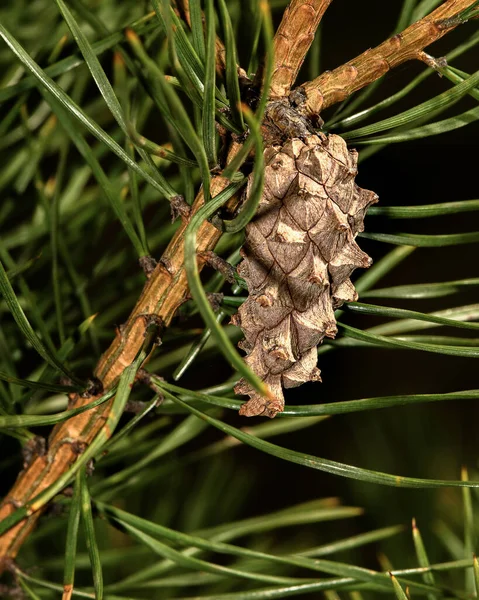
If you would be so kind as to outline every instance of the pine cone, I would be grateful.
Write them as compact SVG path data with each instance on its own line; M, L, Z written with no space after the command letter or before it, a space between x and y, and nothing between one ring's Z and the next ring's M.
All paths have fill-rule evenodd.
M334 310L345 302L357 299L357 293L349 278L356 267L368 268L372 261L357 245L354 238L363 228L363 221L367 207L378 200L376 193L358 188L354 181L357 170L357 151L347 149L345 141L339 135L309 135L303 140L296 138L265 150L265 186L256 216L246 228L246 237L238 272L248 285L249 295L232 321L243 329L245 338L239 345L247 354L245 361L270 388L276 399L272 401L261 396L242 378L235 388L235 393L249 395L251 399L241 407L240 414L247 416L263 415L273 417L285 408L282 388L294 387L309 381L321 381L317 366L317 346L325 337L334 338L337 332Z

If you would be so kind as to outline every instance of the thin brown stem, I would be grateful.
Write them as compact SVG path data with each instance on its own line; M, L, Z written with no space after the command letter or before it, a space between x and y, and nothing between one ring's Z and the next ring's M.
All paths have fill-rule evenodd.
M271 98L287 96L296 79L302 64L312 42L317 28L324 13L333 0L291 0L284 14L274 38L274 51L275 63L271 86Z
M391 69L409 60L417 59L421 60L421 51L453 29L463 21L459 18L454 18L466 9L474 5L475 0L448 0L427 16L373 49L369 49L351 61L331 71L327 71L312 81L303 85L295 91L295 100L300 102L301 112L308 116L318 115L322 110L345 99L353 93L378 79Z
M143 291L126 324L119 329L110 347L101 358L94 373L102 382L105 390L111 388L123 371L134 359L143 343L149 315L155 315L167 327L178 308L186 299L188 288L184 262L184 233L189 220L184 220L144 287ZM0 521L47 488L69 469L78 456L78 448L89 445L103 427L113 402L109 401L93 409L80 414L55 427L49 439L48 452L41 456L37 455L31 463L21 474L0 507ZM29 535L42 511L39 510L0 537L0 573L2 569L2 559L15 557L25 538ZM221 235L220 231L206 221L197 233L198 253L213 249ZM218 194L229 182L223 178L217 177L211 181L211 196ZM76 395L70 404L70 408L76 408L94 399ZM192 215L203 205L203 196L200 192L192 208ZM200 258L200 268L205 261Z

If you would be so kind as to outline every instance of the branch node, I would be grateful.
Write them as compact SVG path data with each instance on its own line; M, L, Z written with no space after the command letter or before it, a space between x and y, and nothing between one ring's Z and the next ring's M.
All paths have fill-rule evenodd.
M158 262L157 266L160 268L170 276L170 278L174 276L175 272L171 261L168 257L164 256Z
M215 252L208 250L209 251L199 252L198 257L206 262L210 266L216 270L230 283L236 283L236 276L235 278L236 271L235 267L219 256Z
M288 139L297 138L304 140L312 134L314 130L310 120L302 116L295 107L293 107L288 99L284 98L279 100L274 100L268 103L265 113L265 122L263 128L263 132L264 142L266 147L280 143ZM297 93L294 97L297 101L302 95Z
M139 258L139 264L148 279L149 279L151 275L155 269L158 263L152 256L143 256Z
M190 216L191 208L187 203L182 195L177 195L170 198L171 218L173 223L179 217L181 218L182 222L186 222Z
M145 323L145 328L144 337L146 337L148 329L153 326L157 329L154 341L154 345L159 346L162 344L161 336L165 328L165 324L163 319L158 315L154 313L144 313L137 316L143 318Z
M443 57L436 58L428 54L424 51L419 51L417 58L428 66L432 68L438 72L439 76L443 77L441 70L447 67L447 58Z
M84 453L88 447L88 445L85 441L79 440L69 440L65 443L69 443L73 452L78 456Z
M104 392L104 388L103 384L100 379L93 375L88 381L88 385L85 391L80 394L80 397L86 399L97 396L99 396Z
M46 453L46 440L41 436L36 436L29 440L25 444L22 449L23 459L23 469L27 469L32 463L36 456L44 456Z
M223 217L222 219L220 215L221 214L215 213L209 220L212 226L220 232L223 233L225 232L225 226L223 221Z
M152 379L152 375L144 369L140 369L136 375L137 381L146 385L153 391L158 395L157 406L161 405L165 398L161 389L158 385L156 385ZM155 375L155 379L159 380L164 381L163 377Z

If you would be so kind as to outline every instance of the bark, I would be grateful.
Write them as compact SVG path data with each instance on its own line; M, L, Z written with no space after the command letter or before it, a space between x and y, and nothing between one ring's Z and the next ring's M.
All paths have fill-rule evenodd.
M287 95L295 81L308 50L314 38L315 33L322 17L332 0L292 0L286 10L274 38L274 54L275 62L273 79L270 91L271 98L283 97Z
M186 274L184 268L184 232L189 221L185 220L177 231L164 254L146 283L142 293L126 324L119 329L110 347L101 358L94 374L101 380L105 391L113 385L126 367L132 362L143 344L148 317L154 314L167 327L180 305L185 301L188 290ZM110 401L93 409L80 414L54 427L49 439L47 453L41 455L37 454L20 474L12 489L0 506L0 522L19 506L23 506L58 479L75 461L78 455L78 448L90 444L104 425L112 403ZM2 559L15 557L23 542L32 530L42 510L36 510L33 514L0 537L0 574L2 570ZM206 221L200 229L197 236L199 252L213 249L221 235L218 229ZM76 408L94 400L95 396L74 395L68 407ZM230 182L220 177L212 179L211 194L216 195ZM199 194L193 207L195 213L203 204L203 195Z
M313 117L328 107L345 99L353 93L380 78L390 70L409 60L422 60L422 50L445 35L463 22L460 17L454 18L462 12L474 5L475 0L448 0L427 16L373 49L369 49L351 61L331 71L327 71L312 81L305 84L294 90L293 95L294 100L302 114Z

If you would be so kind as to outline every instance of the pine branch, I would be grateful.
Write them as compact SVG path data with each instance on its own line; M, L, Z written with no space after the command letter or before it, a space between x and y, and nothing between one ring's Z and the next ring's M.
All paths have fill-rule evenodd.
M294 83L305 57L314 38L316 30L325 12L332 0L292 0L285 11L281 22L275 35L274 42L275 65L270 97L274 98L286 96Z
M14 558L44 509L30 502L41 492L58 480L76 460L80 448L90 444L102 430L113 401L108 401L55 427L50 437L47 455L36 454L30 463L20 474L12 489L0 507L0 522L20 507L27 508L27 517L0 536L0 573L7 567L9 559ZM453 29L461 20L457 15L474 4L474 0L449 0L430 15L374 49L368 51L349 63L299 88L306 93L305 113L312 114L343 99L358 89L378 78L392 67L412 58L418 58L421 50ZM112 387L125 368L132 363L143 343L146 329L152 318L168 327L177 310L187 297L188 288L184 264L184 234L190 219L203 205L203 197L201 192L196 199L189 217L185 218L161 259L148 278L141 295L128 320L100 360L95 372L106 390ZM313 32L329 2L311 0L308 6L316 8L314 22L300 45L294 36L287 15L294 21L294 28L304 21L307 2L292 0L280 27L281 42L277 36L275 44L283 56L273 76L272 89L287 91L293 82L292 74L296 75L312 40ZM222 233L207 221L201 227L197 235L199 268L204 264L202 253L213 249ZM218 176L211 179L211 195L216 195L227 186L228 180ZM100 396L83 397L79 395L71 400L71 408L76 408ZM229 207L234 210L240 200L233 197ZM230 157L240 148L237 144L230 152Z
M409 60L425 60L424 49L467 20L467 11L475 4L477 0L448 0L429 15L413 24L402 32L395 35L373 49L369 49L351 61L331 71L327 71L312 81L302 85L294 91L294 98L303 114L310 116L317 115L326 108L344 100L353 93L377 80L390 70Z
M110 347L101 358L94 374L102 381L104 391L111 388L127 366L131 364L143 344L146 328L152 317L158 320L167 327L180 305L185 301L188 289L184 263L184 234L189 221L184 220L145 285L142 293L126 324L120 329ZM93 441L103 427L113 401L111 400L94 409L87 411L60 424L54 428L50 437L47 455L37 455L20 475L11 491L0 507L0 522L20 506L25 506L36 496L57 480L76 461L79 447L85 447ZM23 542L32 530L42 511L37 509L33 514L0 537L0 573L2 569L2 558L15 557ZM213 249L222 233L207 221L198 233L198 253ZM229 182L225 178L215 177L211 184L211 192L213 196L223 190ZM99 396L76 395L70 403L69 408L77 408ZM203 204L203 196L200 192L192 208L194 214ZM204 262L200 259L199 263L200 269Z

